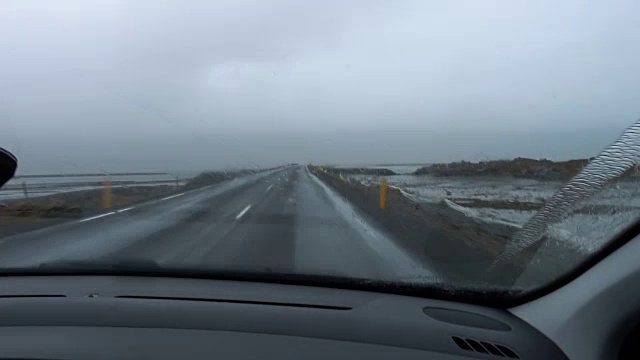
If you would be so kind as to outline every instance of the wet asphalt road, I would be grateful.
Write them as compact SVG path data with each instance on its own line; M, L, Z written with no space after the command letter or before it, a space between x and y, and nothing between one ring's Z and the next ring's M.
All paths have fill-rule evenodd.
M294 166L247 176L212 186L130 208L120 209L93 217L2 239L0 243L0 264L6 267L20 267L74 260L111 262L120 260L135 261L151 260L163 267L197 267L318 274L385 279L409 278L430 275L429 271L398 247L392 239L373 224L360 216L345 200L337 195L301 166Z

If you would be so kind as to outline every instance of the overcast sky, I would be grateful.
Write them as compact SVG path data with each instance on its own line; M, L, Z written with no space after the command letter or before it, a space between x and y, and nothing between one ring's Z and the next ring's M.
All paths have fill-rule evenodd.
M1 0L0 5L0 146L15 152L21 162L21 173L109 170L194 170L223 167L264 166L284 162L347 163L427 162L527 156L559 159L592 156L640 116L640 1L553 1L481 0L457 1L293 0L271 1L140 1L53 1Z

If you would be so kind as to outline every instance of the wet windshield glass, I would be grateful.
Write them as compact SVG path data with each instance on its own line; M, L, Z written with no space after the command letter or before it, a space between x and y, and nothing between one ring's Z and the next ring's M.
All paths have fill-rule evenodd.
M162 272L258 279L286 279L333 284L401 286L484 296L518 296L543 287L585 263L640 217L639 156L640 78L640 5L637 1L601 2L425 1L189 1L20 1L0 3L0 145L18 158L17 174L0 189L0 272Z

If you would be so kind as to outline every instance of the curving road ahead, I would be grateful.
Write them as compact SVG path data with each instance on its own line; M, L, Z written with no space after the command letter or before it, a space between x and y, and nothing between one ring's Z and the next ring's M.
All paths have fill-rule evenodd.
M349 204L311 174L304 166L294 166L247 176L220 184L143 204L56 226L2 239L0 243L0 263L5 267L31 266L59 261L84 260L88 261L139 260L152 260L161 266L198 267L304 273L386 279L412 278L432 275L428 270L395 245L394 241L360 216Z

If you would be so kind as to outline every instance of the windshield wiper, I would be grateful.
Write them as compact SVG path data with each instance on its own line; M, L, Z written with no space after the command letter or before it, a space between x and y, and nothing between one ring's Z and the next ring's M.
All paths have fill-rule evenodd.
M560 222L570 216L572 212L578 208L581 203L600 192L609 184L623 175L637 164L640 153L640 119L627 128L615 142L601 151L599 155L592 159L588 165L550 198L544 205L514 236L511 242L507 243L503 252L494 262L488 270L491 272L511 275L512 286L518 280L534 256L549 238L547 231L550 225Z

